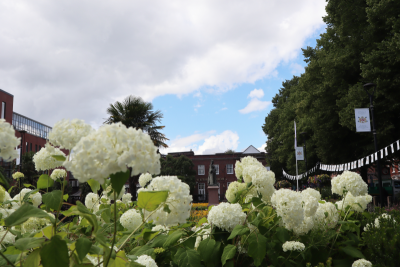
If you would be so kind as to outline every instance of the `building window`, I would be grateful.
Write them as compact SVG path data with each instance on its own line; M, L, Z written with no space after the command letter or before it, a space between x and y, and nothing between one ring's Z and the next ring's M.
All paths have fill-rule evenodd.
M233 174L233 164L227 164L226 166L227 170L227 174Z
M205 195L205 183L199 183L198 186L198 194L201 195Z
M35 145L35 152L37 152L37 145Z
M219 174L219 165L214 165L215 169L215 174Z
M1 119L5 119L5 117L6 103L4 102L2 102L1 109Z
M198 165L198 175L205 175L205 165Z

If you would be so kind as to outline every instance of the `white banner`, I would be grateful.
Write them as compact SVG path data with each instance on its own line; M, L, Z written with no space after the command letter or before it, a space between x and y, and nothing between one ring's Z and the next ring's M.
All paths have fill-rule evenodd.
M20 157L21 159L20 152L21 154L20 149L21 148L17 148L18 156L18 158L16 158L16 164L17 166L20 165Z
M303 147L296 147L296 160L304 160L304 154Z
M371 132L371 126L370 119L369 108L357 108L356 107L355 112L356 132Z

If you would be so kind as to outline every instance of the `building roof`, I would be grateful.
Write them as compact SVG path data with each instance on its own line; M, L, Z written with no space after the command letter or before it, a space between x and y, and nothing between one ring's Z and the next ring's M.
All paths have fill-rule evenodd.
M246 154L254 154L261 153L259 150L254 147L254 146L251 145L241 153Z
M5 93L9 95L15 97L13 95L1 89L0 90L0 91Z

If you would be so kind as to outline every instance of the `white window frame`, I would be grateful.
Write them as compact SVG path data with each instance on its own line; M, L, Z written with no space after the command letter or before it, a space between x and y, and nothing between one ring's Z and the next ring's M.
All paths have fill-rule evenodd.
M233 164L227 164L226 166L226 170L227 174L234 174L233 168ZM231 170L233 172L229 172L229 168L230 169L228 166L231 166Z
M1 112L0 116L1 114L1 119L5 119L5 114L6 104L7 103L3 102L1 104Z
M215 166L216 174L219 175L219 165L213 165Z
M198 175L205 175L205 165L198 165Z
M198 186L198 194L201 195L205 195L205 183L199 183Z

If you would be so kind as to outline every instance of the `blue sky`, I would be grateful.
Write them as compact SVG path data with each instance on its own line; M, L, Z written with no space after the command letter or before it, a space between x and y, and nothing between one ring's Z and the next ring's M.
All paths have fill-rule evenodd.
M138 96L151 103L164 114L165 135L169 138L169 149L162 152L192 150L199 154L223 152L229 149L241 151L251 145L260 148L267 140L261 129L265 118L271 108L270 101L280 88L283 81L301 73L304 69L301 47L315 46L315 40L325 27L322 18L325 14L326 0L218 0L187 1L175 0L154 0L150 5L148 1L102 0L39 1L21 0L0 2L0 25L8 25L0 33L0 88L14 95L14 111L50 126L62 119L82 119L96 128L100 127L107 117L106 109L112 103L123 100L130 95Z

